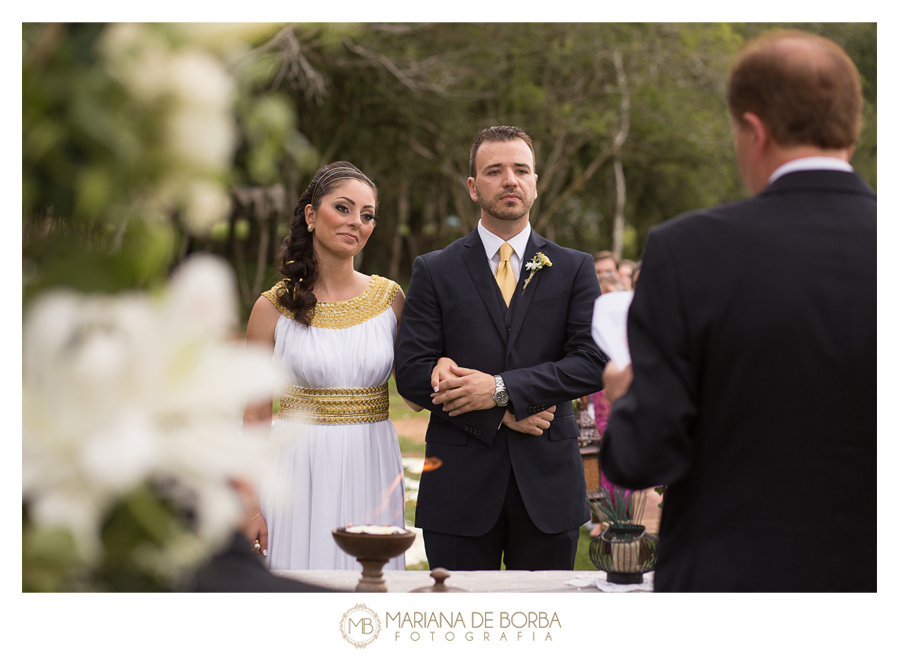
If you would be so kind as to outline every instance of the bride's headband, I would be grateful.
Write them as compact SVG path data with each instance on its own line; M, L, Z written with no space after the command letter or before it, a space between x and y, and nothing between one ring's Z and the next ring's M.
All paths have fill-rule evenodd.
M344 179L353 179L365 182L363 173L356 169L346 168L335 168L325 173L316 184L311 198L311 202L313 205L319 188L325 179L329 179L327 184ZM351 175L333 176L333 174L340 174L343 173L351 173L357 175Z

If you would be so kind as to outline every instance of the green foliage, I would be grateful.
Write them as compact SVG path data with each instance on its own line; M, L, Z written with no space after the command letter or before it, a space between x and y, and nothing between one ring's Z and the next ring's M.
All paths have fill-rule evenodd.
M611 247L616 201L613 155L615 135L628 124L620 152L626 184L623 256L640 259L648 231L660 222L687 211L740 199L747 194L734 162L726 100L727 75L733 56L747 40L776 27L796 27L823 34L842 45L858 65L865 89L865 123L852 164L874 188L877 184L877 31L875 23L821 23L780 25L768 23L510 23L348 24L297 24L257 38L255 49L229 62L236 86L234 113L239 139L227 179L232 188L284 186L285 202L272 227L263 226L270 218L240 216L218 225L212 235L202 239L186 235L183 218L172 215L150 220L170 226L168 259L151 258L158 275L192 250L218 251L236 264L246 314L270 274L275 251L296 199L317 166L342 158L359 165L379 186L379 223L361 258L361 271L408 279L415 256L446 245L474 228L478 212L466 189L469 144L479 128L501 124L520 125L534 137L540 192L531 215L534 228L561 244L590 252ZM64 238L86 242L81 267L108 268L97 252L120 247L118 241L100 238L137 219L138 202L171 168L162 138L167 99L139 103L101 58L104 25L24 24L23 29L23 200L28 291L60 277L42 274L48 262L37 256L59 257L46 244L32 245L30 226L52 216L57 223L87 227ZM155 274L118 271L134 261L133 253L96 278L106 281L123 275L131 285L151 285ZM189 28L158 25L158 38L171 45L184 41Z
M590 532L586 527L582 526L579 530L579 536L574 565L573 569L576 571L598 571L590 559L590 545L593 538L590 536Z
M78 580L79 572L85 571L77 553L73 538L67 531L60 529L40 529L26 522L28 512L24 512L22 534L22 592L58 592L72 589L70 583Z
M667 490L667 486L658 486L654 488L656 493L663 497L663 498L658 505L659 508L662 509L664 504L664 498Z
M640 524L643 515L646 493L642 491L629 491L614 485L612 491L602 487L587 497L591 510L602 522L607 523L614 527L634 527Z
M170 591L183 588L191 571L190 552L183 540L190 532L190 520L182 509L158 491L143 486L117 502L105 517L100 535L100 559L89 563L77 550L73 539L67 530L39 528L30 523L27 505L23 505L23 591L34 592L106 591L119 592L147 592ZM172 551L179 541L188 555L180 560ZM179 561L188 566L179 572Z
M27 216L33 213L42 214L50 207L56 216L82 222L102 217L114 218L115 210L126 208L147 181L157 178L162 165L156 136L161 130L154 107L147 107L134 101L120 83L107 73L98 60L97 43L103 26L99 24L49 25L25 23L23 27L23 208Z
M162 284L175 254L174 232L172 225L135 220L118 225L107 224L83 226L69 224L53 217L46 217L41 223L33 222L23 241L23 299L26 303L40 290L56 286L65 286L82 291L116 292L123 289L141 287L154 287Z
M420 441L416 441L405 436L401 435L398 437L400 450L402 455L408 457L425 457L425 443Z

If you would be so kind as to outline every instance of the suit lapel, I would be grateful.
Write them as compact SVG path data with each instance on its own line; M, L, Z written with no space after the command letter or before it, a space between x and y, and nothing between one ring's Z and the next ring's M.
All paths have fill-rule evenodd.
M509 338L507 345L507 354L510 352L523 323L536 289L540 283L542 277L547 275L548 271L539 271L523 291L523 287L531 272L525 266L548 242L532 230L527 245L511 309L512 315Z
M502 309L499 296L496 289L498 285L491 274L491 270L483 245L476 229L465 239L464 246L463 259L475 286L484 303L487 310L498 331L505 342L507 341L508 331L504 319L504 313L506 309Z

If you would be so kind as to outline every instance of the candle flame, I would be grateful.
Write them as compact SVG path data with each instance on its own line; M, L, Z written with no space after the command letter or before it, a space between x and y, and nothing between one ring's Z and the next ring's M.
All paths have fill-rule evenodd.
M442 465L442 460L436 457L425 457L422 471L423 473L435 470Z
M403 476L402 473L397 475L393 482L383 491L382 498L380 505L375 510L373 514L373 518L378 518L381 514L389 502L392 494L403 481Z
M383 492L381 502L368 517L374 519L379 519L381 515L387 507L393 493L403 482L403 476L401 472ZM426 457L423 462L422 473L435 470L442 465L442 460L435 457ZM398 522L398 518L393 518L388 521L393 524ZM394 515L399 516L402 520L402 511Z

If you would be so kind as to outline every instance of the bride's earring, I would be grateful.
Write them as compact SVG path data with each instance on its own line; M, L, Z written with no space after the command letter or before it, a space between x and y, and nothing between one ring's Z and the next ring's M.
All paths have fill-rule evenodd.
M308 232L312 233L314 231L314 227L311 225L309 225L307 226Z

